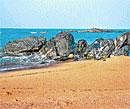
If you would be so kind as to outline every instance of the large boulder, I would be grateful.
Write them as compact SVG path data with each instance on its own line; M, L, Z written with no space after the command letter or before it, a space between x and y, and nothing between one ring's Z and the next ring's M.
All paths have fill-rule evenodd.
M107 39L109 40L104 39L100 38L102 39L96 39L96 41L90 45L88 49L86 50L85 57L88 59L94 59L98 60L110 57L110 56L112 53L115 47L114 42L112 39Z
M116 38L114 42L115 42L115 49L112 54L112 55L117 56L123 55L127 56L128 55L129 47L130 46L129 43L128 38L130 38L130 32L126 32L128 33L125 33L122 35Z
M55 38L54 36L54 40L58 55L61 56L67 56L71 53L74 52L75 45L74 38L72 34L67 32L61 32L57 34Z
M34 52L38 52L46 42L46 39L45 38L37 37L27 37L29 38L25 38L23 39L17 40L7 43L7 45L6 45L4 50L5 52L6 53L10 55L26 55L30 54Z
M41 53L50 58L55 59L58 57L59 59L59 57L63 58L64 57L68 57L70 53L73 53L75 48L75 44L73 35L71 33L65 32L61 32L59 33L53 38L47 42L45 46L44 45L40 51L40 53Z

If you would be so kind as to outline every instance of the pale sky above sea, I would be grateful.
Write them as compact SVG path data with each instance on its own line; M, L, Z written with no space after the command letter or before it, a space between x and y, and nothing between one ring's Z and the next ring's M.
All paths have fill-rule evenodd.
M0 0L0 17L1 23L0 27L4 28L8 27L17 28L91 28L95 27L100 28L109 28L126 29L130 29L130 0Z

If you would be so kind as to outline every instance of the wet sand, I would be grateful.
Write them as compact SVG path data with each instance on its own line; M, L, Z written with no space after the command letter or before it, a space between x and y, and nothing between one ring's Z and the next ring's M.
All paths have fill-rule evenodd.
M90 60L74 62L70 62L59 64L58 65L46 68L35 69L15 71L8 72L4 73L0 73L0 109L130 109L130 57L125 57L122 56L118 57L114 57L110 58L105 61L98 61Z

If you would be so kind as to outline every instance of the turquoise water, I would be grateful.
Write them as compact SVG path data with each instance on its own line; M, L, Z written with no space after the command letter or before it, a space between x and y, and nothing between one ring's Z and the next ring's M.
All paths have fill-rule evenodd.
M5 47L6 44L11 41L24 38L31 36L44 37L46 37L47 40L51 39L51 38L56 36L56 34L62 31L69 31L69 29L11 29L3 28L5 29L0 29L0 50ZM38 56L34 54L35 55L27 56L16 57L7 56L3 55L2 51L0 51L0 71L3 71L17 69L28 68L32 68L37 66L41 66L41 64L39 64L41 60ZM97 38L111 39L115 39L118 36L126 32L130 31L130 29L128 30L122 30L116 29L111 32L96 33L82 32L77 32L82 30L84 29L72 29L77 31L71 32L74 37L75 41L76 42L81 39L85 39L88 43L89 44L93 43ZM50 63L54 63L54 61L52 60L44 60L45 65L50 65ZM43 33L45 34L40 34Z
M15 39L20 39L30 36L38 36L36 37L42 36L43 38L43 36L47 38L48 40L55 36L58 32L64 31L66 30L66 31L70 29L11 29L12 28L8 29L4 28L6 29L1 29L0 40L0 47L4 47L6 44L7 43L10 41L17 40ZM85 39L90 45L95 39L100 38L110 39L114 39L118 36L124 33L125 32L130 31L130 30L120 30L116 29L118 30L113 30L113 32L106 33L108 32L100 33L93 33L83 32L85 33L77 32L70 32L72 33L74 37L76 42L80 39ZM45 34L41 34L41 32L45 32ZM82 29L76 29L78 31ZM74 28L73 30L75 30Z

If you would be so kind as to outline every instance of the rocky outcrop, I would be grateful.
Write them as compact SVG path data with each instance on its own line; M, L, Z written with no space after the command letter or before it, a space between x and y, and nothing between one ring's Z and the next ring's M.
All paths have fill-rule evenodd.
M103 59L110 57L110 56L112 53L115 47L114 42L112 39L107 40L103 39L97 39L94 43L90 45L88 49L87 49L85 54L84 54L87 59L94 59L98 60Z
M128 42L129 44L128 39L130 36L130 32L128 32L116 38L114 42L115 42L115 49L112 54L112 55L116 56L123 55L128 56L129 46Z
M63 57L61 58L69 56L69 54L74 52L75 46L74 38L73 35L67 32L61 32L57 34L56 37L55 37L46 43L46 44L40 51L41 53L46 55L48 57L52 58L56 58L58 56Z
M124 34L116 38L115 41L111 39L101 39L103 38L97 39L90 45L87 44L86 40L83 39L79 40L77 44L75 44L74 38L72 34L64 31L57 34L55 37L48 41L47 42L45 38L35 37L30 37L10 42L6 45L4 50L6 54L13 55L30 55L35 54L39 56L43 59L48 59L61 60L63 61L69 59L80 60L85 58L88 59L97 59L95 60L105 59L111 56L112 55L116 56L123 55L127 56L128 54L130 43L128 39L130 38L130 32Z
M55 36L55 37L48 41L47 42L45 38L35 37L30 37L18 40L11 42L10 42L6 45L4 50L6 54L13 55L29 55L33 53L37 53L36 52L41 54L42 55L43 55L48 58L56 58L58 56L62 57L66 57L69 56L70 53L74 53L75 45L74 39L73 35L67 32L61 32L59 33Z
M12 42L10 42L6 45L4 50L6 54L13 55L26 55L36 52L38 52L46 42L46 39L45 38L35 37L27 37L29 38L19 39L21 40L16 40Z

